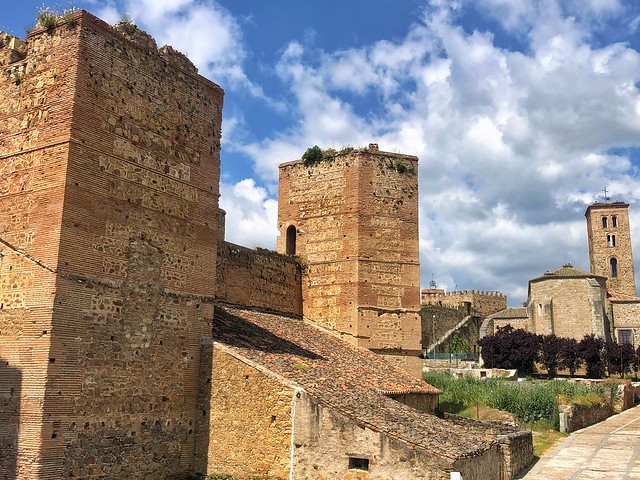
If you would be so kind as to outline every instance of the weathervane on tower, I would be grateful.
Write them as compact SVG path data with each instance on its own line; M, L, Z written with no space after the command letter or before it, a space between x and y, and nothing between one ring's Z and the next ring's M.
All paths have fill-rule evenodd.
M602 191L604 192L604 201L606 202L610 200L611 198L607 196L607 190L606 186L605 186Z

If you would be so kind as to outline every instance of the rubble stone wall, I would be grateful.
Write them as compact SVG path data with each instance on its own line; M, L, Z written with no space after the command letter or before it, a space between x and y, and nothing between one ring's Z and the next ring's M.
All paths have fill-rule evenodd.
M424 451L410 447L404 443L389 436L357 424L346 416L342 415L336 410L326 408L303 391L294 403L294 439L295 451L294 478L320 479L324 478L341 479L350 479L354 478L388 480L398 478L407 478L429 480L442 480L451 478L448 471L456 470L462 473L463 478L476 479L500 478L500 453L498 444L467 459L458 460L453 464L448 464ZM367 472L349 469L349 458L367 459L370 467Z
M206 466L201 467L201 473L222 473L231 474L240 478L250 478L254 476L270 476L274 478L289 478L290 445L291 437L291 408L294 389L256 367L242 361L225 351L223 347L214 344L211 368L209 397L210 401L207 417L209 437L207 454L208 462Z
M285 256L269 250L261 249L251 249L226 242L219 242L218 247L218 256L216 297L223 301L235 304L292 314L302 314L302 306L301 283L302 275L300 266L293 257Z

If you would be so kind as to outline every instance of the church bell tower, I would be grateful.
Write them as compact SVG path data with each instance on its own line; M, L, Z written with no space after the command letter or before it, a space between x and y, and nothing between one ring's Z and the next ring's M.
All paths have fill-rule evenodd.
M625 296L636 297L636 290L630 230L628 210L629 204L622 202L607 202L608 198L605 196L605 203L597 202L589 205L585 213L587 221L587 230L589 247L590 269L592 273L607 277L607 291L614 296Z

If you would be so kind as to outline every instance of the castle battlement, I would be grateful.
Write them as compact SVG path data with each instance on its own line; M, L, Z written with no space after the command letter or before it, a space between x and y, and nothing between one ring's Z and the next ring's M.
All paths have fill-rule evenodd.
M471 310L479 313L485 316L506 308L507 298L504 294L498 291L468 290L458 290L446 292L442 289L430 289L421 289L421 301L422 305L433 305L459 307L470 305Z
M457 296L473 295L478 296L501 297L505 297L507 296L498 291L493 291L471 290L462 290L460 291L456 291L446 292L444 296L448 296L452 297Z

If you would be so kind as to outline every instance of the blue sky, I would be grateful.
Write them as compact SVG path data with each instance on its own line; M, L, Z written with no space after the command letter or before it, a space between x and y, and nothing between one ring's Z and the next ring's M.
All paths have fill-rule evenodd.
M203 74L226 89L223 125L221 205L227 212L227 240L246 245L274 248L277 231L277 164L298 158L310 145L338 148L376 143L384 150L416 155L420 158L420 241L422 286L433 278L445 289L499 290L508 295L510 305L516 306L526 299L527 280L569 262L580 269L589 270L584 212L588 204L601 197L605 185L614 199L630 202L634 251L640 260L640 6L636 0L485 0L478 2L459 0L219 0L79 0L72 3L114 24L127 13L139 27L154 35L159 45L169 44L188 55ZM24 38L26 30L34 26L42 1L23 0L4 6L0 29ZM60 9L69 4L44 1L44 5Z

